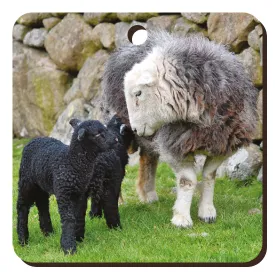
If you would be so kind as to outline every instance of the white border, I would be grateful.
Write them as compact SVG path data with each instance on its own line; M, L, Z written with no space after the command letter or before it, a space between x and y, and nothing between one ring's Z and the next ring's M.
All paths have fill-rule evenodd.
M275 90L272 70L274 65L271 62L275 60L274 55L274 31L272 27L274 24L274 14L272 6L272 1L242 1L238 0L224 1L199 0L193 1L181 1L177 0L161 1L147 1L149 0L127 1L116 0L110 1L85 1L81 0L75 1L58 1L54 0L40 1L35 0L29 1L20 0L3 1L0 19L1 33L1 91L2 105L0 109L1 127L1 172L1 196L0 201L1 205L0 248L0 270L1 274L5 274L13 272L17 272L17 274L46 274L49 272L57 274L61 272L65 272L71 274L75 273L80 268L39 268L39 271L26 265L15 255L12 245L12 234L11 230L12 222L11 216L12 212L12 108L12 27L16 19L21 15L28 12L70 12L84 12L148 12L152 11L165 12L246 12L252 14L262 22L266 29L268 34L268 80L268 142L268 171L272 171L274 160L272 160L274 149L274 126L270 122L274 115L275 108L272 106L274 98ZM275 252L271 244L274 243L274 219L271 209L274 208L274 201L271 196L275 191L275 184L272 177L269 172L268 182L268 251L266 256L262 262L256 266L249 269L249 273L252 274L272 270ZM112 272L112 274L125 274L129 272L141 273L148 272L163 272L164 268L132 268L130 271L129 268L119 267L121 268L93 268L91 271L86 268L81 268L80 272ZM189 267L185 267L184 270L179 268L173 268L173 272L185 272L189 274L195 274L203 272L201 268ZM247 271L246 268L228 268L222 268L223 274L239 273ZM207 267L206 272L211 272L211 274L220 274L221 268L213 268Z

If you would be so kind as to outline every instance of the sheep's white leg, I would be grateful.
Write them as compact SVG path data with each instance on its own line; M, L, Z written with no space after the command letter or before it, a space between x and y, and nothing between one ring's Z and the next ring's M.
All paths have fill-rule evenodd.
M141 151L140 154L139 179L138 177L137 188L137 192L141 201L150 203L158 200L158 197L155 188L155 178L158 161L158 156L152 155L150 155L145 152Z
M218 156L220 157L207 157L206 161L203 168L203 175L202 173L203 178L202 183L200 187L201 196L200 198L198 214L199 218L204 221L210 223L215 221L216 217L216 210L213 203L214 191L215 179L216 171L220 165L224 160L227 157L223 156Z
M173 217L171 221L176 226L185 228L192 227L193 223L190 215L190 211L192 200L193 194L197 184L197 180L196 173L194 167L194 156L188 156L180 166L174 167L174 170L176 174L177 180L177 198L173 208Z

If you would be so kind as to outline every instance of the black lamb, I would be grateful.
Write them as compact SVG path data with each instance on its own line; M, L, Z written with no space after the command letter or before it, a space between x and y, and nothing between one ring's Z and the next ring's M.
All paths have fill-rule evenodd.
M40 225L41 230L46 236L53 231L49 210L49 196L53 193L56 197L62 225L61 246L65 253L74 253L76 250L76 241L80 241L84 238L85 224L85 217L87 205L87 195L92 177L97 156L114 146L117 141L114 135L107 130L99 121L91 120L80 123L74 118L70 122L74 129L70 145L70 147L55 139L47 137L35 138L26 145L23 151L19 174L19 189L17 205L17 211L18 217L17 230L19 241L21 245L28 243L29 234L28 229L28 215L31 206L35 203L38 209ZM104 208L107 216L108 208Z
M133 149L135 145L134 134L130 127L123 123L121 119L118 115L114 115L107 125L107 129L115 135L118 141L112 149L102 154L98 157L91 185L92 195L92 205L90 213L90 217L102 217L102 209L103 211L107 224L111 229L114 225L121 228L118 209L118 202L122 181L125 175L125 167L128 163L128 155L127 150ZM96 193L100 190L97 186L102 186L103 197L100 193ZM114 197L110 198L110 193ZM106 211L109 206L110 211Z

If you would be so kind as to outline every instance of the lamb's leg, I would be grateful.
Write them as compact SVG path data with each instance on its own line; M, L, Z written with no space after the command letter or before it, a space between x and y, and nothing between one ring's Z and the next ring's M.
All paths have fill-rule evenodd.
M29 211L31 207L34 203L33 188L31 184L20 179L18 185L18 189L17 210L17 230L18 238L20 245L24 245L28 243L29 236L28 225L28 219Z
M57 201L58 205L59 213L61 217L62 230L61 239L61 246L65 254L69 254L68 253L72 254L76 252L76 223L75 210L77 206L77 204L76 199L72 200L73 199L69 196L65 196L61 193L59 197L57 194Z
M19 193L17 203L17 229L18 239L21 246L22 244L22 246L28 243L29 236L28 225L28 217L30 208L33 203L34 202L32 202L20 194L20 190Z
M221 156L217 157L207 157L206 161L203 168L203 178L202 183L200 187L201 196L200 198L198 214L199 218L204 221L210 223L215 221L216 217L216 210L213 203L214 191L215 179L216 171L220 165L225 159L227 157Z
M91 209L89 213L90 218L98 217L101 218L102 216L102 207L103 201L102 203L103 191L104 179L106 176L106 169L105 162L103 161L98 161L95 170L93 177L90 183L91 194L92 198Z
M176 174L177 180L177 198L173 208L173 214L172 223L177 226L185 228L192 227L193 223L190 215L190 211L192 200L193 194L196 187L197 181L196 173L194 167L194 156L189 156L179 165L178 163L173 167Z
M37 194L35 202L38 209L39 214L39 218L40 226L42 233L46 236L53 232L53 229L49 211L49 194L40 189L35 193Z
M91 219L95 217L101 218L102 216L102 201L100 200L97 202L96 203L93 199L92 202L92 204L91 209L89 213Z
M118 207L119 192L116 192L115 188L110 187L109 189L105 191L103 198L103 206L104 216L106 220L107 226L110 228L115 228L119 227L121 228L119 212Z
M76 241L80 241L79 242L83 241L85 232L85 219L87 207L87 201L88 197L86 196L82 196L79 200L77 205L76 220Z
M137 192L141 201L144 202L153 202L158 200L158 197L155 188L155 178L158 161L158 156L154 155L150 155L145 152L145 151L141 149L140 153L139 168L139 176L137 184Z

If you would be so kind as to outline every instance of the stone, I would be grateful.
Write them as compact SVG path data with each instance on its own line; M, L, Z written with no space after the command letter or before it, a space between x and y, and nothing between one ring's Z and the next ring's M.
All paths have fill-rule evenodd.
M251 15L246 13L211 13L209 16L207 21L208 33L210 39L222 44L229 45L231 50L238 53L247 45L248 34L253 30L256 24L255 18Z
M209 233L205 232L201 232L203 233L190 233L186 235L193 238L196 237L205 237L209 236Z
M120 22L115 24L115 44L117 48L122 46L130 44L130 42L128 38L128 31L130 27L130 23Z
M88 119L95 119L103 122L105 121L104 118L102 110L102 89L100 89L94 96L92 100L85 105L85 108L88 113Z
M42 27L43 25L42 23L43 19L48 18L52 16L51 13L27 13L23 15L16 21L20 24L32 27Z
M263 182L263 167L261 167L257 176L257 180L261 182Z
M238 56L243 64L245 68L246 71L250 77L253 83L256 87L262 87L262 80L263 82L262 72L261 57L259 52L250 47L249 47L239 54Z
M56 123L50 135L52 137L62 141L64 143L68 145L69 145L71 138L71 137L73 130L72 126L69 123L70 119L75 118L82 120L86 119L88 114L85 109L84 106L85 100L80 98L76 98L78 99L73 100L65 109L58 118Z
M263 49L262 44L263 46L263 37L260 37L260 65L263 66Z
M96 97L98 93L101 93L101 81L103 74L105 62L109 59L109 54L104 50L100 50L93 55L93 56L88 58L79 72L77 78L73 80L73 84L64 97L64 102L67 104L76 98L84 98L87 102L92 100Z
M44 45L45 38L48 32L47 31L45 28L41 28L39 29L33 29L26 34L23 41L24 44L29 46L41 48L45 46Z
M148 30L153 29L163 29L169 31L171 31L172 26L174 25L176 20L179 16L175 15L162 15L164 16L159 16L151 18L147 21L147 28Z
M100 23L94 27L93 32L99 39L104 48L110 49L111 50L115 48L115 25L111 23Z
M80 88L80 84L79 77L78 79L77 77L73 79L72 85L65 94L64 97L64 102L66 105L68 104L75 99L83 97L82 92Z
M68 14L66 13L61 13L63 12L59 13L52 13L51 12L52 16L62 18Z
M154 17L158 16L158 13L117 13L117 17L121 20L120 21L128 22L137 21L145 21L152 17Z
M181 35L184 36L191 33L201 33L205 36L207 36L207 31L196 24L190 21L183 17L176 19L174 26L171 28L172 33L176 33Z
M71 137L73 130L69 122L71 118L77 118L83 121L91 119L100 120L102 121L100 115L95 115L94 111L94 107L90 104L86 103L86 101L82 98L77 98L75 99L69 103L65 109L58 118L56 123L50 135L50 136L55 138L61 140L63 143L68 144L70 143Z
M45 28L45 29L49 30L51 29L61 21L61 19L56 17L52 17L44 19L43 20L43 24Z
M255 140L262 140L263 138L263 91L262 89L259 93L258 98L257 105L258 121L256 131L253 138Z
M261 25L262 24L258 24L255 28L255 30L259 36L262 36L263 34L263 29Z
M191 21L198 24L202 24L206 22L207 20L207 14L209 13L181 13L181 15L190 21Z
M20 24L16 24L15 26L14 24L13 31L13 37L14 39L19 41L23 41L23 40L25 36L31 29L28 27Z
M86 23L93 25L96 25L102 22L107 22L111 23L112 22L116 22L118 21L117 14L115 13L84 13L83 17Z
M249 46L253 48L254 50L259 51L260 51L261 45L261 41L260 36L257 31L256 28L248 34L248 42Z
M240 148L237 152L221 164L216 173L216 177L222 177L227 176L232 179L237 179L244 180L252 176L257 176L259 170L262 164L263 158L262 153L258 145L252 144L249 146L244 148Z
M63 99L65 92L69 87L71 82L71 78L69 74L58 69L46 52L25 46L21 43L14 41L13 46L13 133L15 137L29 136L27 137L45 136L49 135L58 117L59 113L64 107Z
M62 70L71 71L79 71L87 58L95 53L102 46L99 40L92 31L92 29L83 19L80 15L76 14L68 14L63 18L61 22L51 29L47 36L45 40L45 47L50 56L53 60Z
M24 137L29 137L29 134L26 128L24 127L23 127L19 135L21 137L26 138Z
M250 209L248 212L249 216L250 215L262 214L262 211L261 210L257 208L252 208L254 209Z

